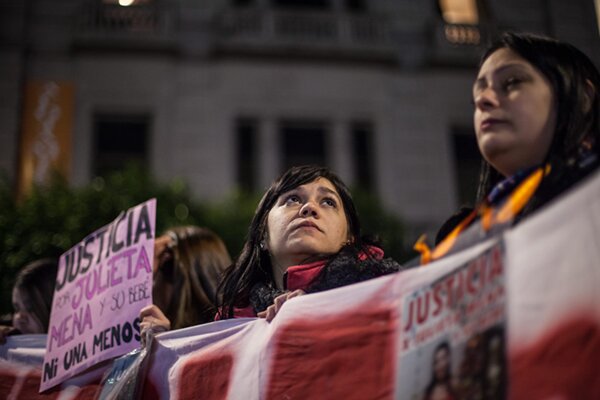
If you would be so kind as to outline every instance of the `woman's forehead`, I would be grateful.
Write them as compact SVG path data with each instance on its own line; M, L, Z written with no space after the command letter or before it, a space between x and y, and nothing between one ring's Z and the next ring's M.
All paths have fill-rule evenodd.
M301 184L282 193L282 194L296 190L305 191L309 189L315 189L319 191L329 192L333 192L337 195L339 195L338 191L334 184L328 179L324 177L318 177L311 181Z
M488 72L487 73L512 67L533 68L533 65L527 60L510 48L502 47L490 54L482 64L479 70L478 77Z

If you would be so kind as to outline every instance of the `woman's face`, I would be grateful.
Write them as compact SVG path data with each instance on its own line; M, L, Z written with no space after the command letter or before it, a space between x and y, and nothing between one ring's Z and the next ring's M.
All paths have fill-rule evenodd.
M173 286L175 270L174 262L173 249L175 244L173 238L169 235L162 235L155 239L154 249L153 272L153 301L161 310L166 311L173 293Z
M479 148L484 158L497 170L505 176L509 176L522 169L542 163L550 148L556 125L555 101L552 87L548 79L528 62L510 49L501 48L490 55L481 66L477 79L473 87L473 96L475 105L474 124Z
M436 351L434 358L434 363L433 367L435 376L437 380L444 380L448 378L447 374L449 369L450 362L450 358L449 351L444 346Z
M279 196L267 217L267 235L266 242L273 265L284 271L290 266L297 265L314 256L335 254L349 238L348 231L348 223L342 201L333 184L327 178L318 178L314 181L300 186Z
M13 326L24 334L38 334L45 333L45 330L41 322L33 311L33 306L28 296L20 290L14 287L12 294L12 301L14 310L13 319Z
M173 240L170 235L166 234L155 238L154 249L153 272L156 273L160 265L168 259L173 257L170 251L174 245Z

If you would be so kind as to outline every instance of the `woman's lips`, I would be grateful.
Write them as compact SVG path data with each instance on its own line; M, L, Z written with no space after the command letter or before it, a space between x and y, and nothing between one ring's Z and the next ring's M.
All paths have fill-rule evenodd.
M293 229L293 230L306 229L312 229L320 231L322 230L314 223L309 221L305 221L296 225Z
M504 124L508 122L507 121L502 119L492 118L486 118L480 123L480 127L481 131L486 131L491 129L500 124Z

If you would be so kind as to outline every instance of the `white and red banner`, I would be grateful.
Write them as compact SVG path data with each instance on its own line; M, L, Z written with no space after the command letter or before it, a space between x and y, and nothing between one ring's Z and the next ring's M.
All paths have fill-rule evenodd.
M564 399L600 399L598 368L600 364L600 192L600 175L596 174L564 197L501 236L426 266L355 285L320 293L298 297L287 302L272 323L257 319L227 320L159 334L153 344L142 394L143 399L281 399L422 399L435 381L437 350L440 344L448 343L450 355L446 367L447 380L456 398ZM96 396L87 382L75 383L70 378L58 388L38 395L28 390L24 376L41 375L41 358L18 364L17 356L3 356L0 346L0 354L11 366L22 365L9 375L0 363L0 397L11 394L16 398L81 398Z

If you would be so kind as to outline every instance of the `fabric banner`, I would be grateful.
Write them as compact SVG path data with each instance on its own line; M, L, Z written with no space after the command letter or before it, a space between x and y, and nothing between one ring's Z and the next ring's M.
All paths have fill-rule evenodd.
M597 378L597 367L600 363L600 271L600 175L596 174L565 196L503 235L422 267L342 288L295 298L287 302L272 323L259 319L227 320L158 334L149 354L149 364L141 397L145 399L307 399L426 399L452 392L456 398L519 399L600 399L600 382ZM38 396L60 395L70 399L65 386L81 388L77 398L85 398L87 384L74 385L71 378L56 389ZM12 390L16 398L24 398L16 384L17 378L2 375L0 397ZM25 365L41 373L41 359L37 364L30 359ZM6 362L15 364L20 361L8 356Z
M20 196L28 191L32 183L46 183L52 172L57 172L67 178L70 172L71 156L71 143L74 102L74 85L69 82L43 81L32 81L27 83L25 89L21 139L20 140L18 191Z
M143 307L152 303L152 265L154 246L156 200L152 199L122 213L114 221L91 234L60 257L46 346L40 392L47 389L101 361L121 355L138 347L140 343L139 312Z

